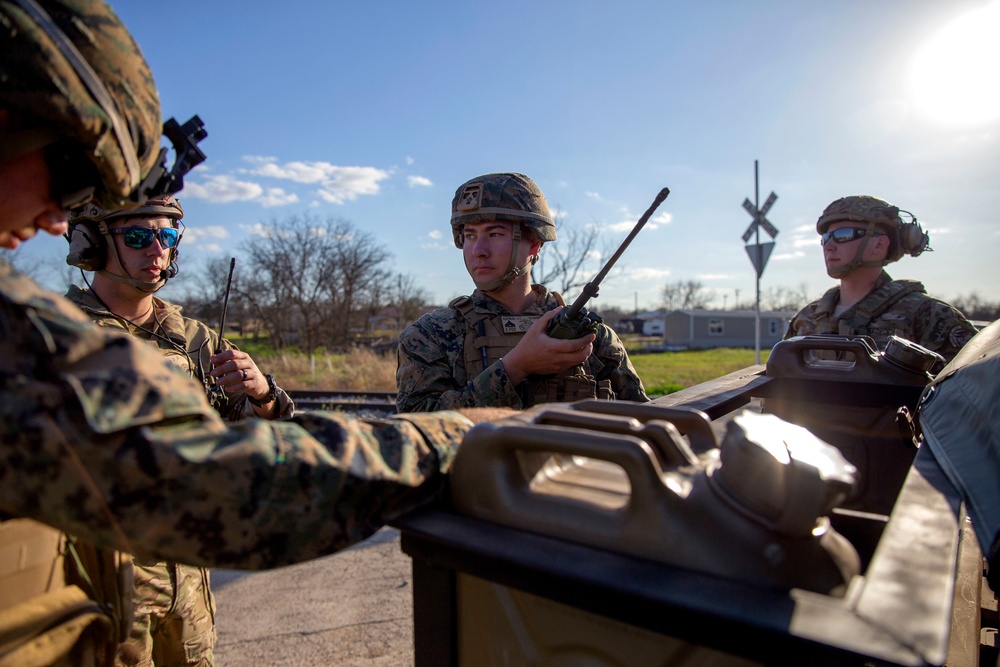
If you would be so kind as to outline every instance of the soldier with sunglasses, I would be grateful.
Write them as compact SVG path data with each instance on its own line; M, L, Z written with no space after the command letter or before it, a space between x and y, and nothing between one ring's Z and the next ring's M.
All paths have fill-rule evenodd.
M106 210L92 202L71 213L69 223L69 264L95 273L88 289L71 286L66 296L99 325L119 330L153 344L166 358L207 387L221 387L213 404L227 422L252 417L271 419L291 417L294 407L288 395L276 386L273 376L263 374L252 358L198 320L182 316L181 308L154 295L178 272L178 250L184 209L175 197L169 195L149 200L135 209ZM212 665L216 638L215 609L208 569L172 562L136 559L134 566L134 613L130 637L118 647L117 665L173 664Z
M912 280L893 280L882 267L907 255L915 257L930 249L928 234L922 229L913 215L876 197L861 195L841 198L831 203L817 220L827 274L841 282L802 310L792 319L785 337L819 334L871 336L882 348L891 335L902 337L940 354L947 363L976 333L974 326L955 308L944 302L928 296L922 283Z

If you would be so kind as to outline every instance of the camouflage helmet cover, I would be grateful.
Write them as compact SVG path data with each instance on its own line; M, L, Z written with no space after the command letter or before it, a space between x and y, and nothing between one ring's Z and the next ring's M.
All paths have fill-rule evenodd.
M527 176L517 173L491 173L474 178L461 185L456 191L452 204L451 224L456 247L463 248L463 225L484 222L515 222L533 230L540 241L555 241L556 230L545 198L539 187Z
M92 202L72 212L69 218L69 223L71 227L82 222L89 221L99 222L104 221L110 222L120 218L149 217L165 216L176 222L184 217L184 211L179 201L170 194L156 198L148 199L140 207L129 209L105 209Z
M897 207L882 199L866 195L855 195L838 199L828 205L818 219L816 225L817 233L823 234L832 223L844 221L862 222L878 227L889 237L890 245L886 259L886 263L897 261L904 253L915 257L929 249L929 235L922 229L912 214ZM910 222L904 222L901 213L910 217Z
M899 209L886 201L872 196L859 195L840 198L828 205L819 218L816 225L817 233L822 234L831 223L843 221L868 222L887 226L891 229L900 227Z
M152 74L136 42L111 9L101 0L0 0L0 106L16 114L37 134L45 135L48 142L68 139L81 145L101 180L94 194L96 202L109 209L128 205L127 198L156 165L159 157L162 125L159 101Z

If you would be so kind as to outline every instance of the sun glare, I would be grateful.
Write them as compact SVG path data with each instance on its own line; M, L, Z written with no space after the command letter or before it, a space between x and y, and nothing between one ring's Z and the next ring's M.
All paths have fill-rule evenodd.
M920 46L912 61L909 79L916 112L930 120L955 125L969 125L987 122L1000 118L1000 7L1000 2L995 1L983 7L965 14L943 27Z

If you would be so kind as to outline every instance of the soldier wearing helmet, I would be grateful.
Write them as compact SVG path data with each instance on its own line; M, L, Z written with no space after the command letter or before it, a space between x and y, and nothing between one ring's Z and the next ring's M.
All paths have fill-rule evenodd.
M818 219L816 229L820 236L828 275L841 281L819 299L802 309L792 320L784 338L812 334L869 335L882 347L892 334L907 339L942 355L947 363L976 332L972 324L956 309L944 302L928 296L922 284L912 280L893 280L882 267L907 255L915 257L929 250L929 237L912 214L876 197L860 195L840 198L830 204Z
M208 402L203 387L138 338L97 326L64 297L45 291L0 259L0 543L0 660L4 664L108 665L114 660L117 642L130 634L130 560L122 551L140 558L244 569L277 567L332 553L369 536L385 522L438 497L458 443L474 421L504 416L501 410L401 416L369 422L317 411L278 421L250 419L228 426ZM159 102L148 66L125 27L102 0L0 0L0 246L14 248L40 231L64 234L69 209L91 201L105 210L131 208L180 188L180 177L192 163L190 155L167 172L161 162ZM112 234L112 241L159 248L174 242L169 214L153 230ZM149 266L108 284L152 287L165 277L162 258ZM223 363L216 371L233 374Z
M519 173L490 173L470 180L458 187L452 203L451 224L455 246L463 251L465 265L476 287L472 295L456 299L446 307L424 315L402 333L397 354L397 408L400 412L437 410L476 406L504 406L518 409L539 403L596 397L643 401L649 400L617 334L601 322L596 333L572 341L548 337L545 327L565 304L561 296L531 282L531 270L545 241L556 241L556 229L544 196L533 180Z
M179 200L170 195L148 200L138 208L106 210L92 202L70 213L68 264L95 273L87 290L72 285L65 296L99 325L119 330L153 344L166 358L204 385L221 416L230 422L252 417L275 419L292 417L294 405L288 395L276 385L273 377L262 373L252 358L198 320L182 316L181 308L154 295L178 270L178 251L181 240L184 212ZM212 664L216 634L214 620L215 608L208 569L158 560L135 561L134 617L130 637L118 647L118 665L167 664Z

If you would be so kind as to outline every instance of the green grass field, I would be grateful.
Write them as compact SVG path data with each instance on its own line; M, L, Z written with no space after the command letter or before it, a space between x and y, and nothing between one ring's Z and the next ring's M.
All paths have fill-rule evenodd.
M650 397L665 395L716 378L755 364L755 354L753 349L731 348L717 348L708 350L698 350L629 355L631 361L643 383L647 393ZM761 350L761 363L765 364L770 350Z
M294 350L276 352L263 340L254 342L234 336L229 339L252 356L262 371L273 374L280 385L288 389L395 390L395 354L377 355L365 349L349 354L328 354L321 351L310 358ZM630 358L650 397L665 395L736 371L754 364L754 349L718 348L709 350L647 353L630 352ZM761 363L765 363L770 350L761 350Z

